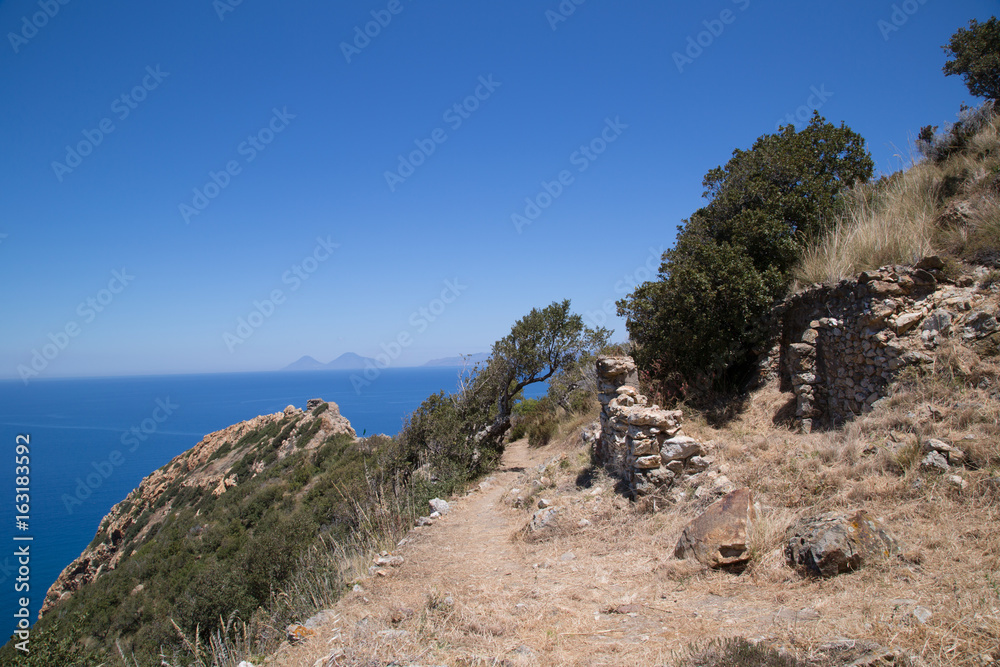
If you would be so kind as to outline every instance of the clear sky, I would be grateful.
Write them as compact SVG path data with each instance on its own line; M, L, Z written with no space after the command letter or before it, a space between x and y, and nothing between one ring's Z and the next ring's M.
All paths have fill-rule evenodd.
M568 297L591 325L605 320L621 340L627 333L610 304L651 273L682 220L701 205L701 177L791 114L805 119L810 105L834 122L844 121L866 138L880 172L892 172L909 161L913 137L922 125L952 122L961 102L973 102L960 79L942 75L943 45L957 28L995 13L997 2L931 0L814 2L611 0L510 0L505 2L184 0L166 3L3 0L0 4L0 73L5 101L0 170L0 376L17 378L19 364L45 377L277 369L307 354L325 362L348 350L371 357L388 348L394 366L416 365L435 357L483 351L529 309Z

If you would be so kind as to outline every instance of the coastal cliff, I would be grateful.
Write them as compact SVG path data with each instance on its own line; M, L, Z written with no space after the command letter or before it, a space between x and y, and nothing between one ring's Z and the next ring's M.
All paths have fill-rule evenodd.
M279 463L295 452L312 452L337 436L346 436L355 441L356 435L348 420L341 415L336 404L316 399L310 401L307 411L289 406L283 412L259 416L206 435L199 443L149 475L123 500L115 505L103 520L93 541L76 559L65 568L50 588L39 614L40 618L72 597L74 593L112 571L141 548L147 537L159 530L167 518L207 496L217 499Z

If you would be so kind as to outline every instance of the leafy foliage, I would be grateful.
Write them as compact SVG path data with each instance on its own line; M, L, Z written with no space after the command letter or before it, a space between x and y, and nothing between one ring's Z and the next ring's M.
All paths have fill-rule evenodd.
M948 45L942 47L950 58L942 69L946 76L961 75L971 94L975 96L995 101L1000 100L1000 22L995 16L981 24L975 19L971 20L968 28L961 28L953 34Z
M606 329L591 329L584 326L581 317L570 312L570 302L566 300L541 309L534 309L514 324L509 334L494 344L490 358L465 376L463 390L453 395L437 394L426 399L407 421L399 436L398 456L413 470L423 468L435 477L456 477L471 478L492 468L502 456L506 435L512 424L515 408L526 386L558 377L563 378L555 385L569 393L582 385L582 380L573 380L571 376L581 365L581 359L589 359L606 344L609 333Z
M628 297L619 302L619 314L627 317L630 335L637 344L636 356L640 366L658 380L668 397L686 393L693 387L723 389L738 384L766 348L770 336L769 311L788 286L791 271L805 246L830 228L843 190L871 178L874 165L861 137L844 125L834 126L815 113L808 126L796 133L794 126L783 126L777 133L760 137L749 150L736 150L727 165L708 171L703 182L708 205L697 211L680 227L675 248L665 253L657 280L642 284Z

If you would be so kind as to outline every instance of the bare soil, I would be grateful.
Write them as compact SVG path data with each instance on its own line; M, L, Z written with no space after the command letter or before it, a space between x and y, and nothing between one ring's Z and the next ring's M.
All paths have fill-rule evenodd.
M723 432L694 424L686 431L711 443L729 478L752 487L762 503L753 565L740 575L708 570L674 558L673 548L682 529L707 503L699 500L649 511L626 500L603 471L593 469L576 425L549 447L532 449L522 440L509 445L501 470L465 496L450 500L452 511L430 526L414 528L392 554L405 558L401 566L377 568L334 606L335 619L301 642L284 646L267 664L293 667L327 665L673 665L710 639L741 636L820 664L849 664L874 642L912 657L914 664L987 665L1000 659L1000 545L997 504L975 491L985 473L967 475L971 489L961 493L940 479L917 480L913 475L862 464L858 445L842 434L804 436L753 422L755 414L771 414L785 396L758 397L766 404ZM783 530L802 510L863 507L884 518L908 548L907 557L869 565L857 572L828 579L807 578L785 565L781 553ZM547 529L533 533L525 529L542 498L562 509ZM833 640L854 647L834 656L820 648ZM912 612L919 605L932 613L923 623Z

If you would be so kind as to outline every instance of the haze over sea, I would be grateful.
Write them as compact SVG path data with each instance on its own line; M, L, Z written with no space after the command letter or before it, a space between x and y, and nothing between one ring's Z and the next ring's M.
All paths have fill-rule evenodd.
M91 542L103 516L148 474L199 442L204 435L261 414L280 412L289 404L303 408L310 397L336 402L358 434L397 433L405 419L431 392L456 390L459 369L452 367L388 368L359 392L350 384L351 371L276 372L100 378L40 379L25 386L21 381L0 382L0 428L11 462L0 468L8 501L1 539L10 546L14 535L31 536L30 607L34 621L48 588L62 570ZM17 531L13 506L15 438L21 433L31 436L31 507L28 531ZM0 554L0 588L12 591L18 574L13 549ZM14 595L0 596L4 638L13 631ZM543 394L546 388L535 385L530 396Z

